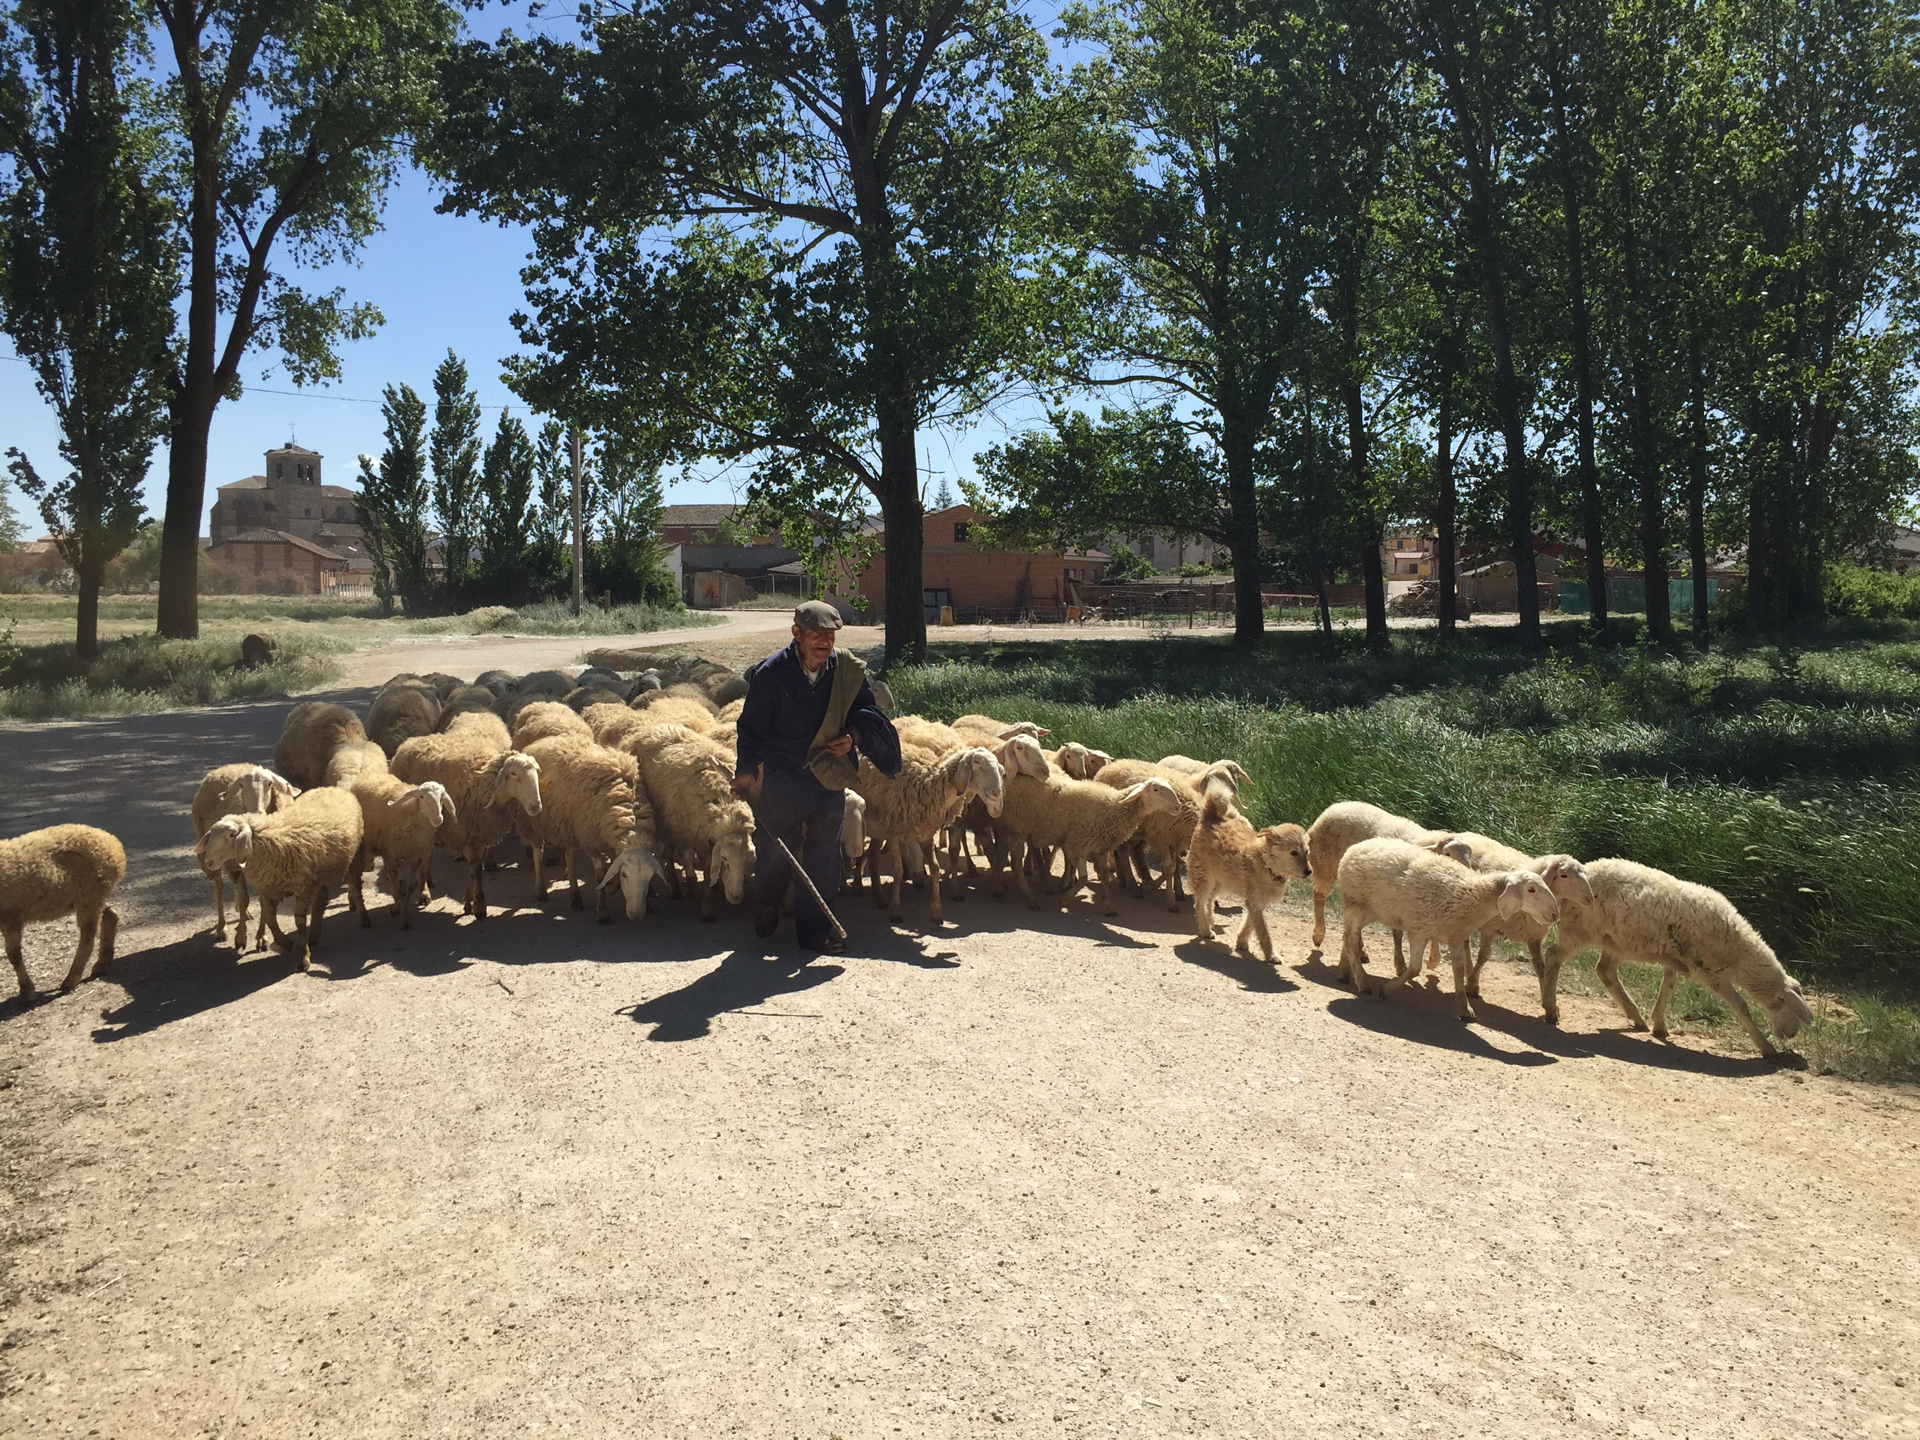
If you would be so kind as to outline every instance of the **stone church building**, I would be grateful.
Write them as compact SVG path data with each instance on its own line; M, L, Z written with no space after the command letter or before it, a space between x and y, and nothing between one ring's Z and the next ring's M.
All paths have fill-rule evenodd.
M248 531L274 531L344 553L361 549L362 532L355 516L352 489L322 483L323 455L292 443L265 453L265 471L219 487L209 522L209 538L214 547L239 538Z

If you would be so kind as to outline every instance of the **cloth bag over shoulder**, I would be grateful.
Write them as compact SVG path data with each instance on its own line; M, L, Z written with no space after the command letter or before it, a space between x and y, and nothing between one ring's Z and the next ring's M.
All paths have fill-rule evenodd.
M808 768L822 785L831 790L844 790L851 786L858 773L857 763L852 755L836 756L827 751L827 743L847 729L847 718L865 682L865 665L860 659L842 650L835 658L832 687L825 716L809 748L806 763Z

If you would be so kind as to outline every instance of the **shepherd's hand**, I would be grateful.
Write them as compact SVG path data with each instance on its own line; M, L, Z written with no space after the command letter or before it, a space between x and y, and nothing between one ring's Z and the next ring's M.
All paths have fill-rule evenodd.
M853 742L852 736L846 732L827 742L826 748L829 753L838 757L845 757L852 748Z

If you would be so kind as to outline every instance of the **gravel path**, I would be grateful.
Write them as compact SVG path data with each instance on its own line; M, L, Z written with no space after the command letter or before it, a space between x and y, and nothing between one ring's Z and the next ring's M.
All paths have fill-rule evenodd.
M30 1010L1 1004L0 1436L586 1436L1910 1436L1920 1433L1920 1106L1913 1095L1771 1069L1753 1058L1623 1034L1612 1011L1570 996L1563 1030L1535 1021L1530 976L1490 972L1488 1020L1462 1027L1437 993L1361 1002L1335 986L1292 906L1275 927L1285 960L1271 970L1190 938L1189 919L1129 901L1117 921L968 899L940 933L895 931L866 903L846 903L855 957L809 964L755 943L741 914L702 927L690 902L605 928L556 904L474 924L441 902L408 933L331 916L315 972L212 944L185 813L197 776L214 762L269 753L283 705L9 730L0 834L68 818L110 825L129 845L121 961L112 977ZM51 984L70 954L71 927L30 931L31 969ZM526 894L517 868L490 885L497 899Z

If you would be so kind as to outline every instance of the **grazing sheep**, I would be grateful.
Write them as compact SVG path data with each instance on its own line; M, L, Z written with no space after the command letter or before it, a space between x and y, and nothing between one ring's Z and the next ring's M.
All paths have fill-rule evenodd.
M124 849L118 839L105 831L85 825L61 824L0 842L0 932L18 982L18 998L25 1003L38 994L24 964L23 931L27 924L55 921L73 914L79 926L79 940L73 962L61 985L61 993L68 993L82 980L97 934L100 954L93 973L96 977L112 965L119 916L107 901L127 870Z
M282 777L256 764L236 763L217 767L204 775L190 808L196 844L216 820L227 814L268 813L294 797L294 788ZM215 940L226 939L225 879L232 879L240 921L236 944L245 949L246 884L239 866L208 868L203 864L203 871L212 882L216 915ZM358 742L346 749L351 752L368 742Z
M1335 885L1341 859L1349 847L1363 840L1380 837L1401 839L1415 845L1428 845L1445 838L1446 832L1431 830L1365 802L1341 801L1327 807L1308 830L1309 852L1314 888L1314 922L1312 941L1317 950L1323 943L1326 929L1325 903ZM1396 937L1397 969L1399 951Z
M1116 915L1111 855L1134 837L1149 814L1177 810L1180 800L1167 780L1153 777L1120 791L1097 781L1082 781L1051 771L1044 780L1025 774L1009 777L997 832L1008 845L1011 874L1031 910L1040 908L1026 876L1026 849L1035 845L1061 848L1065 855L1067 881L1060 900L1063 909L1079 891L1083 866L1091 860L1099 877L1102 913Z
M881 841L918 842L928 858L932 921L943 921L939 864L932 844L939 832L951 824L975 795L981 796L991 817L1000 816L1005 794L1005 771L991 753L980 747L966 747L937 758L918 746L902 744L903 767L897 776L885 776L863 755L852 787L866 801L868 836ZM897 878L892 889L891 918L902 919L900 885Z
M434 733L438 726L442 705L437 692L423 680L392 681L376 695L369 709L366 725L368 738L380 747L389 760L402 741L413 736Z
M1187 855L1197 936L1211 941L1215 900L1234 894L1242 897L1247 916L1233 948L1239 953L1251 954L1249 938L1258 938L1266 962L1274 964L1275 954L1266 919L1267 909L1283 901L1289 879L1310 877L1307 834L1297 823L1255 828L1233 808L1234 791L1223 775L1208 779Z
M731 793L735 757L706 734L670 726L645 732L633 749L654 811L661 849L676 897L680 894L679 867L705 871L701 913L703 921L716 922L719 898L736 905L742 903L755 859L753 814L748 804Z
M441 733L469 737L501 750L511 748L512 742L506 722L499 716L489 711L468 711L455 716Z
M1445 840L1429 847L1462 859L1458 852L1463 845L1468 852L1462 862L1481 872L1527 869L1541 875L1565 913L1566 906L1590 904L1594 894L1584 865L1571 855L1557 854L1535 857L1474 832L1453 832ZM1549 928L1523 911L1503 920L1497 918L1480 932L1478 954L1472 970L1469 993L1476 998L1480 995L1480 976L1491 954L1493 940L1502 939L1527 944L1535 975L1541 986L1543 1014L1550 1024L1559 1022L1557 994L1548 982L1542 947ZM1429 948L1427 968L1438 968L1437 946Z
M511 806L516 803L529 814L537 814L541 808L539 765L530 756L509 750L503 736L497 745L491 736L474 733L450 733L412 739L403 744L393 759L392 774L412 785L438 781L452 797L457 813L440 826L439 845L465 860L469 869L464 908L479 919L488 918L482 871L488 855L512 828Z
M524 750L537 740L558 736L571 736L590 740L594 738L593 729L585 719L566 704L542 698L525 706L515 716L511 738L513 748Z
M367 734L359 718L344 706L322 701L308 701L295 706L289 712L273 757L272 768L297 786L307 788L322 785L328 764L335 751L349 742L367 740Z
M509 699L497 695L490 687L476 685L463 685L452 692L445 703L437 724L437 732L447 733L457 718L470 713L477 713L497 715Z
M274 814L229 815L215 822L194 850L208 866L237 863L260 895L263 924L279 943L285 940L276 922L281 898L291 896L298 957L302 971L311 970L311 948L318 943L328 886L348 880L365 837L361 803L345 790L323 786L306 791ZM358 884L349 887L349 904L358 913L362 904Z
M597 744L590 736L563 733L529 743L526 754L539 765L542 809L520 820L519 831L532 850L535 904L545 904L544 848L552 844L565 850L570 903L575 910L585 908L579 892L576 851L593 866L599 923L611 923L607 889L617 882L622 888L629 918L643 918L647 892L654 877L664 878L660 861L655 858L657 824L646 792L641 789L635 756Z
M707 731L716 721L715 709L709 705L698 703L683 696L671 695L663 691L644 691L633 700L630 708L649 717L651 721L681 724L698 731Z
M354 780L363 776L383 775L388 773L388 755L379 745L370 740L350 742L336 750L328 764L322 780L322 785L349 788Z
M1767 1011L1774 1032L1784 1041L1814 1019L1797 982L1787 975L1771 948L1721 892L1621 858L1591 861L1585 868L1593 897L1591 903L1568 905L1562 912L1558 937L1546 954L1543 993L1553 993L1563 959L1592 946L1600 949L1599 976L1635 1030L1648 1028L1646 1020L1619 982L1617 969L1621 961L1661 965L1665 971L1652 1016L1652 1034L1666 1037L1666 1008L1676 979L1683 973L1714 993L1740 1021L1762 1056L1773 1058L1777 1052L1756 1024L1740 992L1745 991Z
M1241 787L1251 782L1251 777L1236 761L1224 758L1208 763L1178 754L1162 757L1158 763L1162 769L1189 776L1197 785L1204 785L1206 776L1212 773L1223 773L1229 781L1236 796Z
M376 857L383 862L384 874L401 918L401 929L411 929L411 913L424 888L441 825L457 816L454 801L442 785L432 780L415 786L384 772L357 777L346 787L361 807L364 839L349 873L350 904L360 915L363 928L372 925L361 895L362 876Z
M1362 932L1368 923L1380 923L1407 934L1411 954L1417 958L1430 938L1447 945L1454 971L1457 1014L1462 1021L1471 1021L1468 936L1498 918L1506 919L1522 909L1546 925L1558 919L1558 906L1542 877L1526 870L1480 873L1454 860L1396 837L1377 837L1350 845L1339 864L1338 879L1345 908L1344 961L1357 994L1391 994L1419 973L1417 965L1399 973L1380 991L1375 991L1365 971Z

